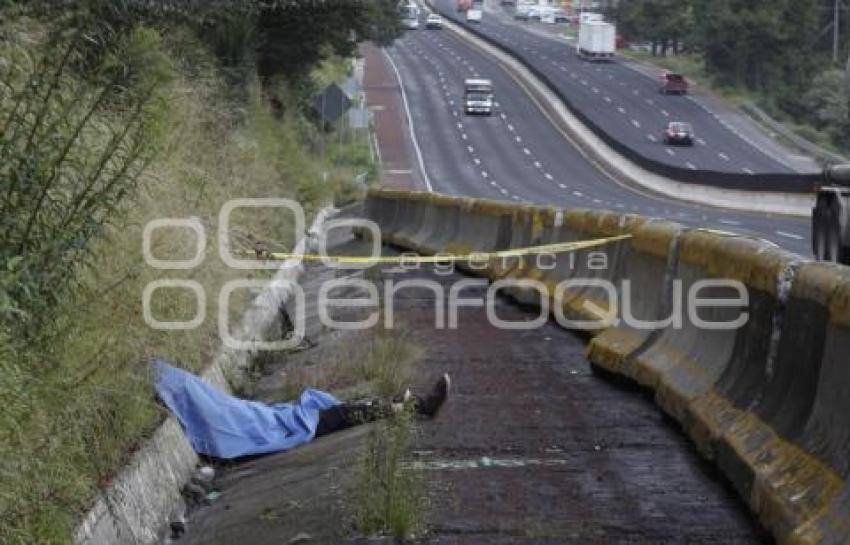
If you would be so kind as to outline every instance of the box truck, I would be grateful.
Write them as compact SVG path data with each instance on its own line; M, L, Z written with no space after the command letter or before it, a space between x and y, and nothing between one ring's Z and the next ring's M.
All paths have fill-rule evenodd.
M616 42L616 30L615 26L609 23L598 21L589 21L580 25L579 30L577 51L579 56L584 59L594 61L601 61L612 60L615 54Z

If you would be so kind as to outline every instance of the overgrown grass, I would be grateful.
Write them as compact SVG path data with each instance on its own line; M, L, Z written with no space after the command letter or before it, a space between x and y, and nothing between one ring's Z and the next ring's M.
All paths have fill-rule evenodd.
M333 353L328 360L313 366L296 366L286 371L286 380L282 388L272 396L279 400L296 400L306 387L330 391L346 391L349 397L378 397L388 401L403 393L413 381L416 366L421 360L423 352L420 346L411 339L403 329L397 329L391 332L379 329L370 330L368 337L356 342L348 342L344 349Z
M256 78L241 82L242 93L231 92L214 57L190 34L177 31L166 40L157 39L155 31L147 31L134 54L167 59L171 72L157 90L165 100L150 103L157 122L153 153L143 155L144 168L137 173L138 184L115 196L115 205L98 201L105 219L85 241L85 261L46 263L45 274L54 269L75 280L45 307L26 309L41 325L28 332L9 303L11 290L22 288L25 278L11 274L5 259L0 268L0 306L4 319L0 340L0 543L11 544L67 544L76 519L164 414L153 399L146 358L160 357L198 371L218 348L217 299L222 284L234 278L261 278L269 274L230 270L217 255L216 233L219 208L230 199L245 197L287 197L301 201L309 217L335 197L334 191L363 167L361 148L345 149L306 120L294 106L286 108L282 116L269 109ZM152 219L197 217L205 227L207 244L202 265L192 270L158 270L147 265L142 255L142 229ZM164 278L198 281L206 294L206 319L198 329L186 331L160 331L149 328L142 317L142 291L149 282ZM272 209L259 212L233 214L231 235L233 248L251 249L256 241L272 249L290 249L300 234L293 232L291 218ZM81 122L95 144L79 148L77 165L93 151L108 146L110 132L98 132L107 125L120 130L127 97L118 97ZM195 236L185 228L156 231L152 241L153 254L160 259L187 259L194 254ZM196 313L194 297L184 291L158 290L151 303L159 320L187 320ZM45 114L63 122L63 111L74 104L64 101L49 104ZM71 169L58 169L58 180L67 185L76 182ZM62 77L70 89L82 82L70 71ZM28 151L34 160L44 158L44 145ZM27 40L38 33L36 23L27 21ZM286 96L282 82L264 91ZM38 216L47 231L53 229L51 216ZM53 207L64 192L47 193ZM38 42L30 42L28 54L35 59ZM39 70L35 63L21 70ZM0 113L9 115L9 102Z
M390 535L399 540L410 540L425 529L428 506L428 497L422 473L405 463L415 429L413 411L408 408L377 424L370 435L358 482L354 518L358 530L368 535L383 534Z

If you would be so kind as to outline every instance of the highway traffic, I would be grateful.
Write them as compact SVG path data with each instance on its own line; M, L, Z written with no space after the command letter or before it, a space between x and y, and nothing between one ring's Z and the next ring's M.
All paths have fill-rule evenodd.
M428 183L435 192L539 204L604 209L662 218L697 228L709 228L762 237L799 254L810 255L810 227L807 219L735 212L685 203L639 190L608 177L568 141L567 137L552 124L520 85L500 66L448 30L410 30L387 51L398 72L406 97L411 121ZM670 160L694 161L729 168L774 170L788 168L746 144L724 127L710 133L698 128L699 143L691 148L669 147L648 137L660 138L659 121L647 102L650 82L646 77L637 95L616 79L603 83L610 75L628 70L614 64L603 67L584 65L576 88L587 88L587 98L599 95L599 101L632 95L622 108L641 117L632 119L645 130L646 149L660 152ZM466 116L463 110L464 81L468 78L492 79L495 96L495 110L492 116ZM656 90L652 101L669 98L686 110L696 105L682 97L660 97ZM599 108L614 124L623 120L615 105L612 109ZM722 158L709 159L709 150L722 148L729 161ZM633 134L637 128L630 120L621 132ZM546 39L528 35L529 42ZM557 63L579 62L572 59L553 61ZM670 106L671 117L681 112ZM564 81L573 80L568 71Z
M687 96L664 96L659 93L661 81L616 62L608 63L589 63L578 58L573 47L565 41L541 36L489 14L474 28L501 45L508 48L550 79L569 99L572 105L623 145L643 156L674 167L743 174L786 173L793 172L782 158L773 154L769 155L751 142L749 138L724 123L709 108ZM693 124L697 137L695 146L687 148L664 146L661 133L669 121L686 121ZM435 4L443 15L465 24L461 14L456 12L454 0L435 0Z

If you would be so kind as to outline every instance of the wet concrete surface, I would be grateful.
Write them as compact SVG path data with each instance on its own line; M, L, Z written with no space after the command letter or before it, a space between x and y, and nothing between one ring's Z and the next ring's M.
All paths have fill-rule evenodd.
M445 370L452 375L453 395L436 420L421 423L410 462L423 470L430 497L429 532L418 541L439 544L591 543L608 544L749 544L770 542L737 496L698 455L681 432L671 424L642 392L620 386L593 374L584 355L584 339L551 323L530 331L504 331L489 325L484 308L460 308L458 329L435 329L434 292L424 289L402 289L395 295L394 310L398 321L427 351L418 386L426 385ZM284 545L301 532L310 536L309 544L363 541L353 537L350 514L352 476L366 432L363 427L323 438L298 450L231 466L218 481L223 498L195 515L182 542L196 544ZM387 267L381 275L365 274L384 283L419 278L433 281L446 289L466 276L459 273L437 274L429 267L410 273ZM520 308L507 298L497 298L494 306L500 318L523 323L536 317L536 310ZM303 360L325 342L346 342L346 337L338 335L317 338L317 346L298 354ZM463 297L486 297L486 287L463 290Z

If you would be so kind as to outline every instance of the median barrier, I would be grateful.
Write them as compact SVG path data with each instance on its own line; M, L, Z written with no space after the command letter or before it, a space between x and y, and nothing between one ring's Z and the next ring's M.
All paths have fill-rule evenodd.
M622 280L633 281L631 315L640 320L664 320L674 313L675 284L680 283L684 302L693 302L691 290L710 280L735 280L746 289L747 299L726 307L717 303L742 295L731 285L710 285L695 292L707 305L690 311L683 303L680 325L672 323L659 331L648 332L621 322L590 340L589 357L593 364L632 379L654 390L657 403L681 424L703 455L714 461L780 544L848 544L850 535L850 356L850 268L808 262L759 240L685 228L677 224L606 212L521 206L466 199L444 198L426 205L443 207L454 218L445 231L435 232L438 247L451 235L444 248L487 251L558 242L586 240L628 233L633 237L593 249L555 255L554 267L538 264L486 271L493 280L506 276L539 280L552 290L561 281L582 278L606 280L620 289ZM568 319L595 319L584 303L591 302L606 310L605 300L595 287L568 290L561 301ZM379 204L366 203L372 219L384 217L393 222L405 208L391 202L408 198L406 194L369 193ZM740 317L746 311L746 322L731 329L707 329L696 321L728 322ZM606 268L590 268L588 257L594 251L605 257ZM535 298L520 293L520 298L533 303Z
M693 408L705 428L711 430L718 464L764 523L782 543L847 543L850 539L850 507L847 490L850 416L846 394L850 391L850 375L847 371L849 341L846 320L850 319L850 312L842 295L850 291L850 276L845 268L807 262L798 267L787 302L774 355L760 382L748 381L753 389L750 400L738 398L734 403L721 391L715 392Z
M621 240L596 248L584 249L557 255L555 266L544 273L542 278L550 290L553 309L558 309L567 321L599 323L611 310L609 303L609 294L604 287L583 282L573 285L567 283L580 281L601 282L607 285L617 286L622 277L623 265L630 251L631 244L629 240ZM638 216L601 211L579 209L567 212L558 237L563 242L582 241L629 234L647 220ZM600 322L600 326L588 328L587 333L595 334L607 327Z
M639 383L654 388L658 404L689 429L687 405L714 386L730 366L737 366L736 358L744 359L739 365L753 365L752 356L757 354L762 362L773 331L774 318L779 306L776 296L779 276L794 258L758 240L724 236L702 231L692 231L681 236L679 260L675 279L680 284L683 295L689 301L698 296L709 301L711 305L693 313L683 312L682 323L665 328L654 342L636 357L632 366L634 379ZM720 300L739 298L742 294L733 286L712 286L692 293L701 283L713 280L739 282L747 299L741 307L719 305ZM746 320L742 327L710 328L696 322L700 320L716 324L735 321L740 318Z
M682 225L661 221L650 221L634 229L631 244L631 250L627 255L622 276L630 281L630 295L621 299L620 318L625 314L641 322L659 322L669 318L674 309L673 292L673 281L678 260L678 239L685 229ZM588 347L589 358L593 364L607 371L633 377L632 358L639 350L655 340L660 335L660 331L629 320L620 320L619 325L607 329L591 340Z
M387 237L392 243L425 253L423 248L417 243L417 236L422 230L431 228L431 223L426 220L426 215L429 209L429 202L432 194L421 192L411 192L408 197L401 198L397 213L397 219Z
M459 213L463 217L463 221L459 221L457 234L454 239L446 244L445 252L461 255L477 252L489 252L507 249L511 246L512 213L508 205L494 201L475 199L468 199L461 206Z
M401 192L391 191L383 191L371 193L369 198L365 201L364 208L364 214L366 218L370 219L380 226L381 230L382 239L392 235L396 231L396 227L399 221L397 213L402 201L398 198ZM363 233L359 229L358 233Z

